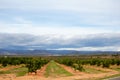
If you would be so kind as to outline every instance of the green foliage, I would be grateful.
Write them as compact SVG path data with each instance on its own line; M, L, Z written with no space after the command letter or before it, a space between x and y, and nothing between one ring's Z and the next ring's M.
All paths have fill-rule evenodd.
M120 60L116 60L116 63L119 67L120 64Z
M97 66L101 66L101 61L97 61L96 65L97 63Z
M21 58L17 57L0 57L0 65L1 63L3 67L6 67L8 65L15 65L24 64L28 61L26 60L29 60L29 58L19 57Z
M28 72L35 72L36 74L37 69L38 69L42 68L40 67L46 64L47 62L48 64L48 60L43 59L38 57L39 58L34 58L30 57L32 58L28 57L0 57L0 65L1 63L3 67L6 67L8 65L14 65L25 64L28 69Z
M109 68L110 66L110 62L108 60L104 60L102 64L103 66L103 68Z
M36 70L40 68L41 67L41 63L40 65L39 61L35 60L32 60L28 61L28 62L26 66L28 68L28 72L35 72L36 74Z
M2 66L5 67L7 66L8 62L8 61L4 59L2 62Z
M102 58L98 57L94 58L86 58L72 57L68 58L70 57L61 57L63 58L59 58L55 61L57 62L61 64L62 64L73 67L74 68L76 69L74 70L80 70L80 71L84 70L84 68L80 66L85 65L89 65L89 64L93 66L102 66L104 68L108 68L112 65L120 65L120 59L118 58Z
M37 70L41 68L41 66L45 65L47 62L48 61L43 60L40 58L38 59L31 59L27 62L26 67L28 68L28 72L33 72L37 73Z
M84 64L86 63L79 60L73 59L65 58L61 60L61 59L55 61L57 62L61 64L62 64L73 67L75 70L84 71L84 69L82 65L83 64Z
M73 64L73 66L72 66L75 70L84 71L84 69L82 65L80 64Z

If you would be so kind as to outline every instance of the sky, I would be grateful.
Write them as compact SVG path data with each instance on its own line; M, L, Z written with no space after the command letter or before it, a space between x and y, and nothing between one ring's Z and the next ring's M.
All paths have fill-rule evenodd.
M19 46L21 44L28 46L29 45L31 49L32 47L37 45L38 46L42 46L43 48L41 49L47 49L68 50L108 50L119 51L120 49L120 44L119 42L120 38L119 33L120 35L120 0L0 0L0 33L1 35L0 42L2 45L1 47L10 45L9 46ZM14 40L19 43L13 44L10 44L13 41L9 39L9 43L8 42L1 40L9 37L5 37L3 36L7 34L11 37L15 37ZM34 35L34 39L32 38L31 45L25 42L28 40L28 36L26 36L26 35L33 37ZM23 38L25 39L21 42L21 40L15 39L19 37ZM25 37L21 37L21 35L25 35L25 36ZM37 37L37 41L36 43L36 39ZM115 40L112 39L115 38ZM43 42L46 41L48 42Z

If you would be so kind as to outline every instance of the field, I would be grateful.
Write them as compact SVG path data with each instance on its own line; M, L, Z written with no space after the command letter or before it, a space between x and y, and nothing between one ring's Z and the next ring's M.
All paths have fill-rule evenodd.
M77 56L60 56L38 57L8 57L4 56L6 57L0 57L0 80L102 80L107 79L113 77L120 76L120 59L117 55L117 57L109 57L101 56L103 57L97 56L88 56L90 57L83 56L85 57Z

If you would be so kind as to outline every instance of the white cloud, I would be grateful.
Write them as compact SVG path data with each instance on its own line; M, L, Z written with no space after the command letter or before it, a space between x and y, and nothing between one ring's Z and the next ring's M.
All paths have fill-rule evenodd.
M116 0L58 0L60 1L56 0L20 0L19 1L13 0L1 0L0 3L0 9L3 10L7 10L8 12L3 14L7 14L9 15L6 15L10 17L12 15L8 13L11 12L15 15L15 16L13 16L12 16L15 21L16 22L13 22L15 25L12 25L10 24L9 26L17 26L15 27L22 26L31 26L33 30L36 30L36 33L37 33L39 29L40 30L42 30L38 32L40 32L44 31L45 28L40 29L40 28L35 28L36 26L39 27L49 27L53 26L62 27L68 27L70 26L65 26L65 24L69 24L72 25L72 23L74 24L74 22L81 25L77 26L78 27L92 27L91 29L87 28L82 28L78 29L80 30L79 32L84 33L84 31L89 32L89 31L93 33L93 29L95 32L108 32L108 30L106 31L104 29L99 31L100 27L105 28L103 27L107 27L107 29L112 26L113 27L119 27L120 25L120 21L119 17L120 11L119 9L120 5L120 1ZM19 15L13 11L17 12L18 11L22 13L23 12L27 13L29 16L26 15L25 17L27 17L31 18L31 15L28 13L36 15L36 12L38 16L47 17L46 21L43 22L47 22L42 25L41 22L42 24L42 19L40 19L41 21L40 20L41 24L38 20L38 23L36 23L40 25L36 25L35 20L27 20L23 18L23 15L25 14ZM64 14L64 13L69 15L70 14L72 14L77 15L70 18L72 20L73 18L73 22L71 22L69 22L69 18L66 22L67 23L61 22L63 20L73 15L71 15L68 17L63 16ZM59 16L59 17L53 16L50 15L53 13L59 13L57 16ZM46 15L40 15L38 14L43 12L44 13L45 11ZM48 28L50 32L56 32L55 31L56 30L52 31ZM93 26L97 27L96 28L95 30L94 30ZM64 18L61 19L60 17L60 16L64 17ZM83 25L89 25L87 26L81 26ZM76 18L74 20L74 17L78 17ZM58 18L58 20L57 22L56 18ZM17 25L19 23L22 25ZM96 30L97 28L98 27L99 27L98 30ZM57 33L59 29L58 27L58 30L56 31ZM74 26L72 27L77 27L76 26L73 25ZM59 20L60 18L61 20L60 22ZM8 25L8 23L4 23L6 24ZM61 13L63 14L59 15ZM76 31L77 34L78 31ZM16 17L16 16L17 15L17 16L19 17ZM2 18L1 20L3 20ZM52 20L53 18L53 22ZM1 24L0 26L2 26ZM35 33L34 31L33 33ZM51 24L48 24L49 23ZM47 24L49 25L46 25ZM74 29L73 30L74 32ZM64 30L63 31L64 33Z
M4 21L0 21L0 32L5 33L23 33L36 35L51 34L55 34L56 36L63 35L67 35L65 36L69 37L77 35L95 34L104 33L119 33L120 29L119 28L119 21L117 22L118 21L114 21L109 24L109 23L96 21L94 21L98 19L95 16L95 19L91 17L87 19L87 17L84 17L85 21L84 22L84 19L82 23L86 22L87 25L88 23L88 26L80 25L82 26L67 26L63 24L58 24L54 22L55 23L47 24L48 23L44 24L46 23L40 24L36 24L34 23L30 20L24 18L20 16L15 17L11 18L15 21L12 23L8 23ZM91 26L89 26L89 24L99 25L99 27ZM107 25L107 27L103 27L102 24L104 24L104 26ZM118 29L113 28L117 26L114 25L117 25ZM112 27L108 26L111 25L112 25Z
M0 42L1 46L0 47L2 48L10 48L8 47L12 48L17 47L33 49L47 49L64 50L74 50L95 51L119 51L120 47L120 41L119 43L120 39L120 33L118 34L105 34L89 35L78 35L69 37L64 35L59 36L53 35L41 35L37 36L22 34L0 34Z
M16 17L12 19L17 22L19 24L31 24L33 22L23 19L25 18L20 17Z
M120 48L119 48L120 46L105 46L106 47L58 48L58 49L55 49L55 50L77 50L77 51L120 51ZM54 50L54 49L53 49Z
M57 28L54 24L53 26L51 25L46 25L48 24L42 25L37 25L29 23L19 24L9 24L1 23L0 26L1 24L0 28L0 32L5 33L23 33L36 35L47 34L56 34L57 36L60 35L64 35L68 36L79 35L91 34L106 33L119 33L119 31L116 31L116 32L113 30L106 30L99 27L98 28L94 27L81 27L83 26L79 27L77 26L72 27L60 26L57 25ZM24 22L26 22L25 20Z
M0 8L16 9L23 10L38 10L36 11L43 10L63 10L81 12L90 12L94 13L92 12L102 13L100 12L107 13L105 12L110 13L108 12L113 13L114 10L114 13L120 12L118 11L119 9L119 4L120 2L117 0L58 0L60 1L56 0L33 0L35 1L31 0L18 0L20 1L12 0L2 0L0 1L1 5L0 3Z

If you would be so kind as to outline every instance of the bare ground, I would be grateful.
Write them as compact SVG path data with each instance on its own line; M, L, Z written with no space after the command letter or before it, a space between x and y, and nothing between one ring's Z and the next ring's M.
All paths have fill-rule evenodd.
M21 67L21 65L15 65L17 66L11 65L13 66L9 66L2 68L0 68L0 71L4 71L11 70L12 69Z

